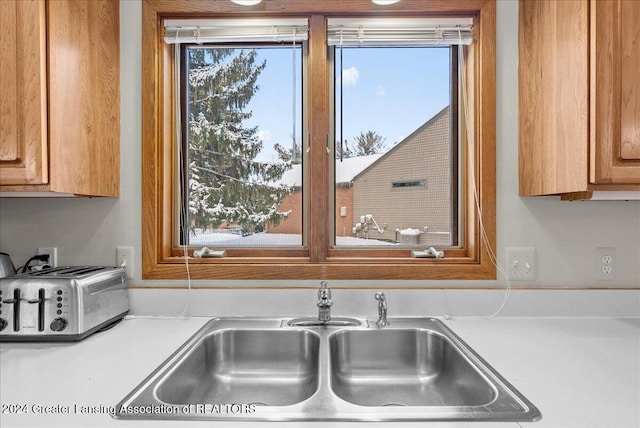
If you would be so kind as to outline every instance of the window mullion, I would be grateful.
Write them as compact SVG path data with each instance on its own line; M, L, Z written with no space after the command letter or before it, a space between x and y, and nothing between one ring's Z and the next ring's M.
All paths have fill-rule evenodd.
M329 184L328 169L329 154L327 150L327 140L329 133L329 106L328 65L326 35L326 26L324 16L315 15L310 18L309 45L308 78L309 95L308 112L311 140L309 162L309 221L308 238L310 262L321 262L326 259L329 246L330 233L329 220Z

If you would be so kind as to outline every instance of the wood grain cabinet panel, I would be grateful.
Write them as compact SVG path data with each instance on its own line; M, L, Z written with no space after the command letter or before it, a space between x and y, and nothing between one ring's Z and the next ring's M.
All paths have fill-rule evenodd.
M119 1L109 0L0 0L2 26L0 47L2 79L1 124L2 143L0 151L0 190L3 196L54 195L62 193L84 196L119 196L120 136ZM25 169L24 173L14 172L19 168Z
M638 73L640 62L640 2L631 0L580 0L546 1L520 0L519 50L519 162L520 196L563 194L566 199L589 198L593 190L640 190L640 81Z
M591 63L591 94L592 98L591 119L591 171L590 182L595 183L640 183L640 2L625 0L615 1L592 1L590 19L591 31L591 55L594 59Z
M47 104L45 3L39 0L7 1L2 0L0 4L0 183L5 184L44 184L48 182L47 139Z

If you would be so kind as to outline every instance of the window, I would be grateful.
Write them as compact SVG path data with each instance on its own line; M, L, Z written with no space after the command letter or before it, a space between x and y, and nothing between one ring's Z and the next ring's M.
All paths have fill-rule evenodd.
M384 246L388 248L402 246L456 246L460 242L458 177L457 172L459 146L458 131L458 45L470 45L473 20L469 18L328 18L328 37L333 70L335 165L335 196L351 215L336 214L334 246ZM409 243L402 240L401 236L418 231L417 239ZM419 178L428 175L430 185L426 187L427 179ZM404 187L404 192L393 191Z
M402 181L394 182L392 183L392 187L393 189L410 187L425 187L426 185L426 180L417 180L413 181Z
M495 247L495 79L494 75L495 3L489 0L469 2L452 1L445 5L398 5L398 10L415 18L380 19L377 5L360 4L350 10L338 0L329 0L313 5L285 0L268 1L265 13L229 4L221 11L213 4L168 3L143 0L143 106L145 121L143 132L143 278L186 278L184 255L205 246L226 250L226 258L189 259L191 278L219 278L462 279L496 278L487 247ZM238 79L221 84L215 74L235 63L247 66L234 72L243 76L243 98L228 98L222 107L220 91L202 91L206 79L218 80L218 87L239 89ZM383 75L366 100L351 91L371 75L365 65ZM435 260L412 258L410 249L432 245L444 250L446 258ZM387 96L380 117L362 110L365 103L373 106L376 97ZM448 13L473 25L447 28L442 18L431 17ZM464 41L471 44L462 52L465 62L458 68L457 49L449 46ZM376 24L393 25L397 39L390 40L387 27L382 42ZM459 85L466 89L465 110L460 102ZM392 86L395 77L405 83L403 92ZM276 139L269 141L269 130L283 128ZM277 10L287 10L288 16L277 16ZM418 94L417 101L408 101L408 96ZM360 18L341 18L346 14Z
M419 240L414 245L432 246L455 245L459 238L451 236L453 221L459 219L453 201L458 196L456 179L452 166L457 160L457 141L452 140L451 128L457 125L457 116L452 117L451 101L453 92L451 71L452 49L435 47L335 47L335 95L334 105L336 126L335 197L350 202L352 228L341 225L342 217L335 219L335 246L392 246L403 245L399 234L406 229L420 229ZM357 220L363 215L376 220L382 226L373 228L364 238L355 232L367 225ZM428 174L431 185L428 189L424 179L418 179ZM393 191L403 187L406 192Z
M301 193L303 161L301 142L303 133L302 110L302 60L308 32L306 19L182 19L165 21L165 43L173 44L181 59L175 63L181 102L178 109L180 128L178 167L181 185L176 188L180 214L179 228L176 232L180 245L232 248L261 247L301 247L303 208Z

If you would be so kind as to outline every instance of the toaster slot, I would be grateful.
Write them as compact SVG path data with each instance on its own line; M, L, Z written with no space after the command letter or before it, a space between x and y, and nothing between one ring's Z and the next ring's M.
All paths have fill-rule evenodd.
M2 300L3 289L0 289L0 332L2 332L8 325L9 324L7 320L5 320L2 316L2 304L7 302L6 300ZM6 309L4 315L6 316Z
M20 289L14 289L13 298L13 329L16 333L20 328L20 308L21 296Z
M38 294L38 329L41 333L45 328L45 289L40 287Z

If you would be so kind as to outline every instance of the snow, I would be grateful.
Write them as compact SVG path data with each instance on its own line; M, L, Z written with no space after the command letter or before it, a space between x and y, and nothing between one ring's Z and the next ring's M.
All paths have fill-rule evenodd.
M336 184L343 183L348 183L352 181L354 177L359 174L383 155L381 154L374 154L363 156L345 158L341 161L337 158L335 164ZM296 164L290 170L286 171L277 183L290 187L300 187L302 184L302 165Z
M199 246L209 245L213 246L226 247L240 246L245 247L300 247L302 243L301 235L297 234L263 233L258 233L246 236L241 235L230 231L216 230L218 231L207 231L203 232L197 231L195 235L190 235L190 240L189 245ZM399 245L393 243L371 239L365 239L353 237L337 237L337 246L388 246Z

